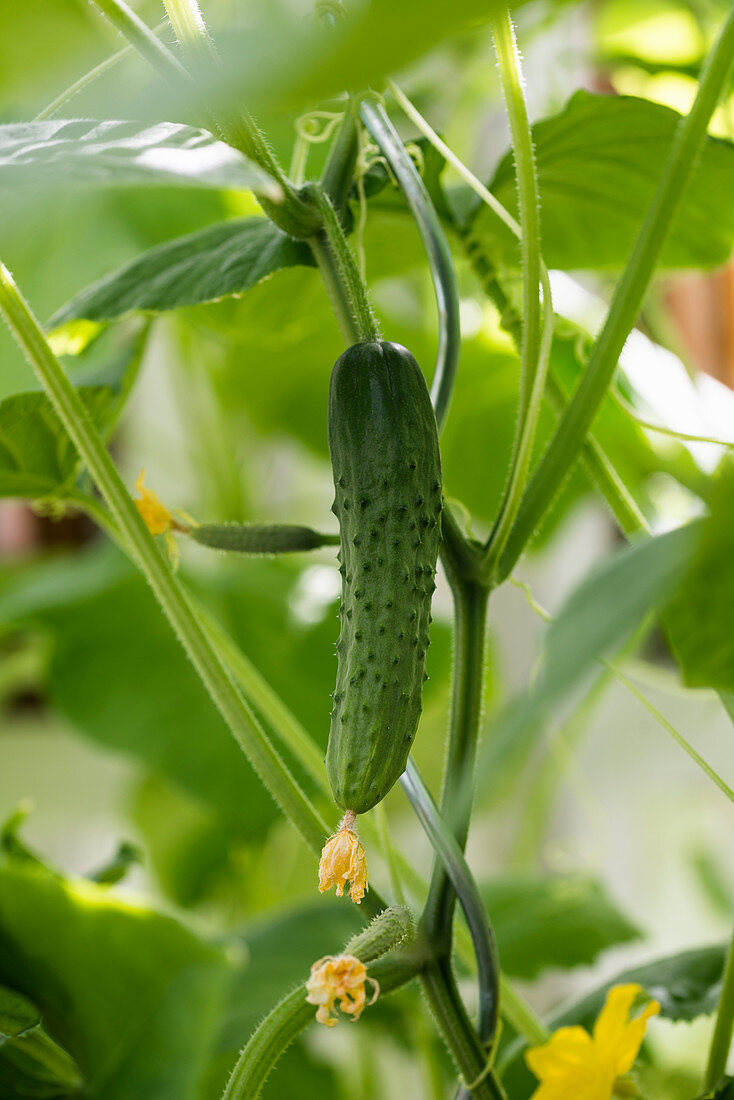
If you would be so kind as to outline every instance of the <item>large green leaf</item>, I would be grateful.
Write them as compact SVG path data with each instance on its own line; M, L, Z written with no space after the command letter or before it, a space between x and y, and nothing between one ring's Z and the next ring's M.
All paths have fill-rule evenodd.
M260 188L277 197L270 179L241 153L216 139L208 132L177 123L163 122L151 125L131 121L55 120L0 125L0 181L4 187L60 187L66 185L90 187L149 186L171 185L240 190Z
M279 269L296 265L313 265L313 256L307 245L290 239L265 218L252 217L221 223L154 248L81 292L54 315L48 324L51 329L77 318L106 321L136 310L157 312L216 300L228 295L243 293Z
M534 748L549 710L595 670L597 661L620 649L648 614L658 608L674 589L701 535L701 523L697 522L654 538L642 540L608 557L574 590L549 628L544 643L539 671L532 688L507 708L493 726L492 732L480 754L480 793L486 797L495 797L510 788L509 777L517 772Z
M14 395L0 403L0 496L36 499L46 497L62 497L68 494L80 465L79 456L46 396L39 392ZM82 387L79 391L87 409L99 429L109 419L115 394L109 387Z
M18 496L33 499L48 497L59 499L70 495L81 466L78 454L47 397L40 391L12 395L0 403L0 497ZM65 358L65 363L96 426L105 438L109 436L135 381L145 345L147 330L139 326L133 333L110 333L90 346L81 357Z
M503 971L518 978L531 979L548 967L567 968L591 964L599 953L610 947L638 938L640 933L613 905L601 884L593 879L580 876L515 876L499 878L482 884L481 889L496 934Z
M565 269L617 269L625 263L653 196L680 116L667 107L639 98L594 95L579 90L560 113L533 126L541 204L543 255L549 267ZM730 183L734 169L734 144L708 137L698 167L662 253L662 267L712 267L727 261L734 245L734 210L730 201ZM520 246L483 205L473 221L473 229L495 252L517 264ZM513 162L509 153L498 167L490 188L499 200L516 215L517 199Z
M681 579L680 584L664 614L664 623L685 679L690 686L714 688L723 692L734 692L734 637L731 620L731 609L734 604L734 571L731 564L734 559L734 467L727 463L721 476L715 481L711 502L711 515L704 521L702 536L690 566Z
M110 891L85 881L65 879L36 864L17 861L7 855L0 858L0 979L30 997L41 1011L48 1030L75 1058L85 1079L85 1096L106 1100L196 1100L220 1017L231 970L224 953L205 944L178 922L134 902L120 900Z

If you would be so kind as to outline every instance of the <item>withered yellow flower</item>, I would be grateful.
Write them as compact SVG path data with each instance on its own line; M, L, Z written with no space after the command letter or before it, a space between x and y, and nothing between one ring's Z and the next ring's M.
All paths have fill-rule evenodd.
M648 1020L660 1011L660 1005L651 999L638 1017L630 1019L629 1015L635 1000L643 990L637 983L614 986L608 993L605 1004L595 1023L592 1036L581 1026L564 1027L555 1032L547 1043L526 1053L526 1063L541 1083L530 1100L611 1100L612 1094L625 1095L625 1081L621 1080L631 1069L643 1042Z
M368 890L368 871L365 851L352 827L356 815L347 813L341 823L338 832L329 837L322 851L319 867L319 889L321 894L336 885L336 896L343 896L345 884L349 882L349 895L352 901L359 904Z
M181 525L177 523L170 511L164 506L155 492L144 486L145 472L142 468L136 482L136 489L141 495L139 499L135 500L135 504L151 535L156 536L174 530L180 529Z
M340 1010L351 1017L354 1023L359 1018L365 1006L373 1004L379 995L379 984L368 976L364 965L356 956L348 955L324 956L312 965L310 976L306 984L308 1003L318 1006L316 1017L318 1022L328 1027L337 1026L336 1002L338 999ZM373 987L371 999L367 1002L365 985L368 981Z
M188 533L191 526L197 526L196 522L189 516L177 510L175 515L164 506L155 492L144 486L145 472L142 468L136 482L136 489L141 495L134 502L147 528L152 536L165 535L166 546L169 558L174 568L177 568L179 557L177 545L172 532ZM176 515L180 515L187 523L177 519Z

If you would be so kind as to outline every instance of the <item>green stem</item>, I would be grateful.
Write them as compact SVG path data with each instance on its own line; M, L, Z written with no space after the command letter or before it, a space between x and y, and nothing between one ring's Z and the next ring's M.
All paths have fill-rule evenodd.
M714 1088L726 1071L734 1030L734 939L728 953L723 978L723 982L704 1081L704 1088L708 1090Z
M189 75L185 68L156 35L123 0L92 0L111 23L149 63L158 72L179 91L184 87L190 94L192 87Z
M354 99L350 97L345 112L330 150L321 178L321 187L330 200L339 218L343 218L346 210L349 193L352 185L359 149L359 139L357 106Z
M83 403L47 343L41 329L5 267L0 264L0 307L12 332L25 354L117 523L125 540L214 702L269 792L312 850L319 853L328 830L278 755L230 677L229 671L215 650L189 602L147 530Z
M424 993L462 1079L463 1084L469 1091L474 1100L506 1100L504 1090L493 1072L487 1072L488 1058L459 997L449 959L436 959L424 967L420 977Z
M484 671L484 651L488 593L487 588L463 579L446 553L442 554L454 598L454 656L451 717L448 748L441 802L441 815L450 825L461 850L465 848L471 812L471 801L468 796L474 769L476 746L481 717ZM442 861L437 857L434 864L430 888L423 919L434 950L438 956L450 956L452 940L452 926L456 897Z
M499 1015L499 963L495 938L483 901L459 844L440 815L430 794L414 765L409 759L401 784L435 851L440 858L463 910L473 942L477 965L479 989L478 1031L483 1044L490 1047L495 1040Z
M438 346L431 395L439 431L445 424L455 383L461 347L459 289L451 251L439 218L424 184L418 172L380 102L366 99L361 106L362 117L369 132L396 178L418 228L428 259L436 300L438 316Z
M371 307L365 285L361 277L355 260L331 200L319 185L312 185L310 192L321 214L324 234L311 239L311 244L344 335L348 342L363 341L376 340L379 335L378 325Z
M485 562L486 576L491 577L508 539L520 507L529 472L545 386L545 379L550 358L554 327L550 280L541 256L539 198L537 176L532 135L524 95L519 53L509 10L505 7L491 19L495 48L511 131L518 189L523 278L523 306L521 356L521 375L518 423L510 473L497 520L488 542ZM543 305L544 323L541 328L540 283L543 287Z
M586 370L528 487L500 562L499 577L504 578L511 572L524 547L549 507L582 447L585 438L611 380L625 342L636 321L653 273L698 160L710 119L726 84L734 59L734 11L732 7L702 72L698 93L689 115L680 121L657 192L615 293L605 324L593 347Z
M220 1100L257 1100L268 1076L286 1049L315 1018L315 1007L306 1001L305 987L300 985L285 997L260 1023L242 1051ZM420 943L416 942L390 956L385 954L404 939L404 934L394 939L394 943L381 943L377 952L355 943L356 951L350 950L351 943L346 945L345 953L355 954L364 964L375 963L369 966L369 976L378 983L382 997L410 981L420 969L423 959ZM358 939L364 944L381 918L377 919ZM391 911L387 910L382 916L389 919Z

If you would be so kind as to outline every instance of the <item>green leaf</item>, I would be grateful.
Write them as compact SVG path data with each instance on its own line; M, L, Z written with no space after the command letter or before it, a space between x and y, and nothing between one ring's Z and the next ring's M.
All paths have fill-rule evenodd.
M231 970L223 952L204 943L176 921L134 902L118 900L110 890L82 880L68 880L48 870L0 856L0 979L34 1000L50 1033L76 1059L85 1079L85 1095L96 1100L196 1100L219 1019Z
M313 255L306 244L290 239L265 218L251 217L218 224L154 248L84 290L58 311L49 322L51 329L78 318L100 321L108 321L137 310L157 312L216 300L228 295L243 293L281 268L299 265L313 265Z
M33 499L48 497L62 498L69 494L80 466L79 456L45 394L35 392L11 396L0 404L0 497L22 497ZM88 411L99 429L111 418L114 394L109 387L82 387L80 392Z
M54 120L0 125L0 182L3 187L51 187L55 189L68 185L89 187L152 186L171 185L235 190L260 189L277 199L278 193L269 177L238 151L214 138L210 133L177 123L161 122L150 125L133 121Z
M564 269L617 269L625 263L653 196L680 116L667 107L635 97L603 96L577 91L562 112L533 126L540 192L543 252L548 267ZM730 182L734 167L734 144L709 137L696 173L662 254L663 268L714 267L728 260L734 244L734 210L730 201ZM471 228L499 254L518 265L519 245L484 206L480 207ZM508 153L499 166L489 189L512 213L518 212L513 162Z
M9 1039L17 1036L40 1023L40 1013L30 1001L13 990L0 985L0 1047Z
M713 486L710 515L703 523L702 535L694 556L664 614L663 621L686 682L691 687L711 687L726 693L734 691L734 636L732 632L730 610L734 603L734 572L731 567L734 548L734 467L728 461ZM727 707L732 706L728 696L724 701Z
M591 964L600 953L610 947L637 939L641 933L615 908L599 881L583 876L525 876L500 877L482 884L481 889L496 934L503 971L509 975L523 979L533 979L546 968L568 968Z
M660 606L677 584L701 534L701 522L696 522L657 537L642 540L608 557L574 590L549 628L544 643L538 675L532 688L507 708L494 725L492 734L480 754L479 790L484 797L496 796L510 788L510 776L515 775L533 750L549 711L596 670L596 662L621 648L648 614Z
M61 499L70 495L80 470L80 460L73 445L46 396L40 391L11 395L0 403L0 497L54 498ZM80 356L65 360L65 365L79 391L96 426L105 437L109 436L130 393L139 369L147 337L147 326L138 324L132 332L110 333L94 341Z

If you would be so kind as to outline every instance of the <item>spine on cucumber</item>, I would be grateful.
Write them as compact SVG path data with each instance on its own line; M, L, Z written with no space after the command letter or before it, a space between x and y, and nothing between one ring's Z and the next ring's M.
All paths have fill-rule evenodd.
M339 522L342 587L337 679L327 753L327 771L334 799L345 809L364 814L383 798L403 772L420 717L432 598L440 539L442 489L437 427L425 380L413 356L394 342L374 341L356 345L341 355L332 372L329 397L329 443L335 487L334 512Z

